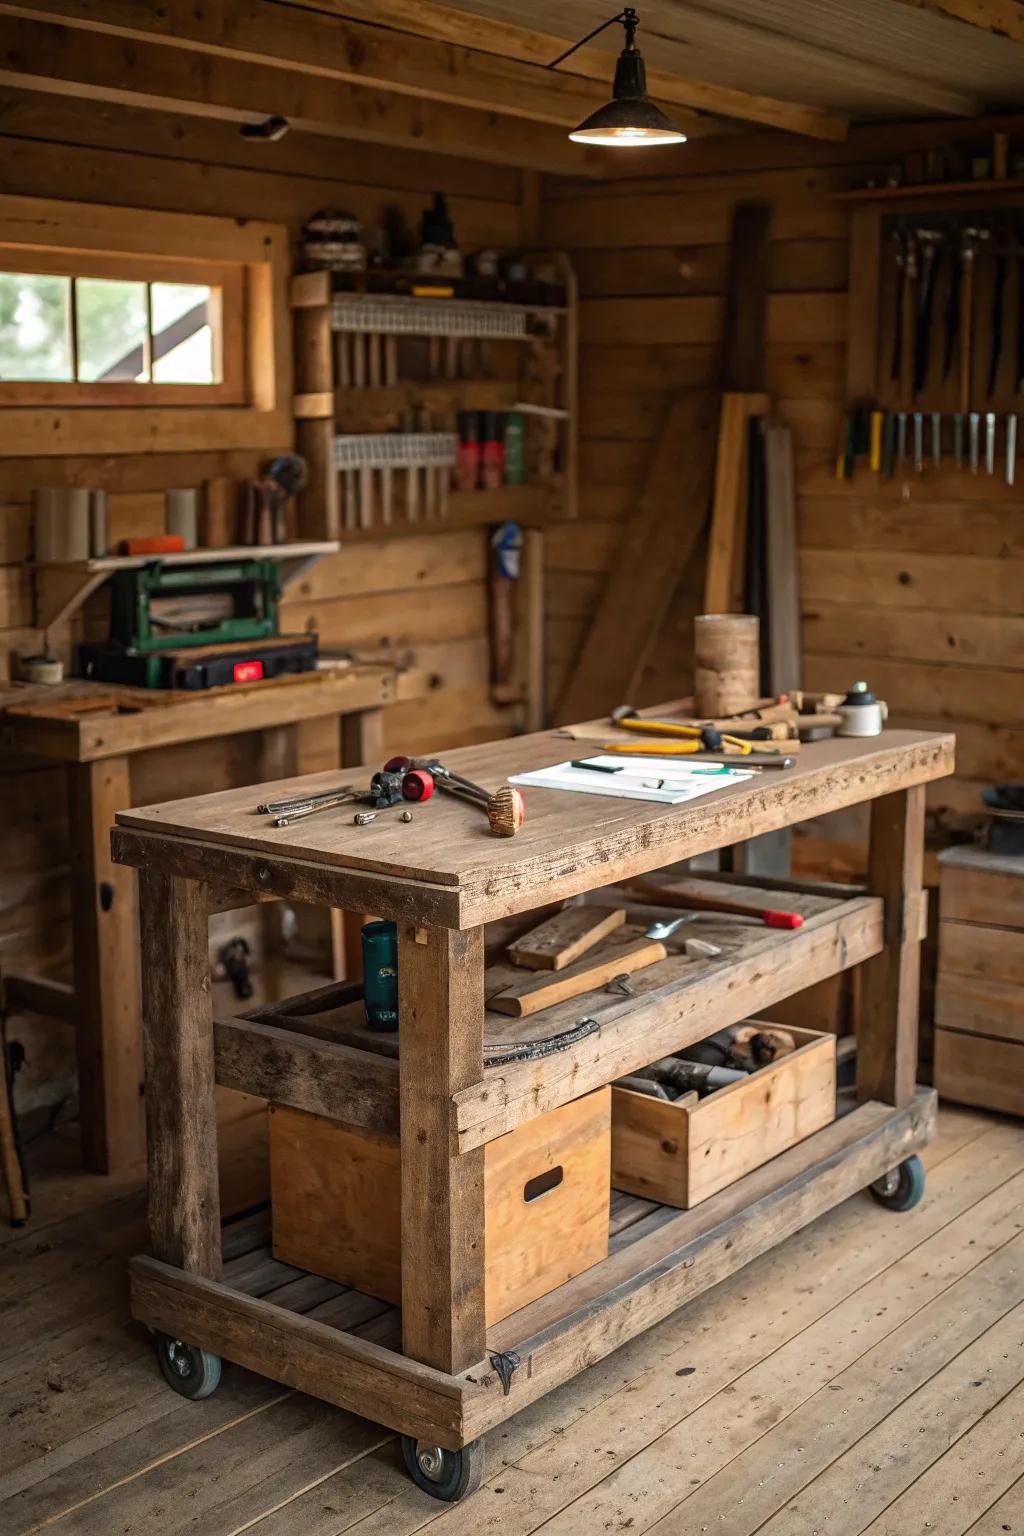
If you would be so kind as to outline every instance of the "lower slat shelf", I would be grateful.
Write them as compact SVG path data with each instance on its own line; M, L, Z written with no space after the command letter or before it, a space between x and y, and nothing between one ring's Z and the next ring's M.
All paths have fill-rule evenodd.
M489 1330L488 1351L513 1351L519 1360L506 1393L490 1359L454 1378L399 1354L399 1313L380 1301L275 1263L266 1246L266 1229L252 1217L244 1239L231 1226L224 1232L225 1270L221 1281L196 1276L146 1257L132 1263L132 1312L137 1319L287 1384L408 1433L454 1448L469 1442L599 1359L887 1172L931 1139L937 1096L921 1088L911 1104L899 1109L869 1101L689 1212L625 1198L613 1203L611 1251L607 1259ZM258 1296L231 1287L233 1279L270 1288Z
M719 957L695 961L682 952L687 930L667 942L668 957L632 974L633 996L597 989L518 1019L487 1009L484 1024L485 1043L523 1044L568 1030L585 1018L595 1021L599 1029L566 1048L546 1056L486 1067L481 1081L455 1096L454 1112L459 1151L472 1151L533 1118L746 1017L760 1016L776 1002L878 954L883 946L883 903L864 895L847 898L802 897L807 914L802 927L792 931L735 925L726 917L699 930L723 949ZM330 988L257 1011L249 1018L214 1021L217 1081L227 1086L374 1131L393 1134L398 1126L398 1070L396 1036L374 1036L363 1023L362 1005L342 983L332 996ZM498 965L487 969L488 997L505 984L515 967ZM641 906L644 921L679 915L675 910ZM790 896L788 904L799 907L802 898ZM787 897L781 893L776 904L785 908Z

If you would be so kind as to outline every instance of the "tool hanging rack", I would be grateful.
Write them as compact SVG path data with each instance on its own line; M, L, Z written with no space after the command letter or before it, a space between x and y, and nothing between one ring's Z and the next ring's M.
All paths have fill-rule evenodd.
M845 480L866 469L885 478L949 470L998 475L1013 485L1017 476L1018 416L1024 409L1024 195L1007 182L1002 198L976 191L972 197L936 184L927 199L921 187L907 188L903 207L893 188L878 189L877 203L866 194L855 215L852 232L847 406L837 447L836 476Z

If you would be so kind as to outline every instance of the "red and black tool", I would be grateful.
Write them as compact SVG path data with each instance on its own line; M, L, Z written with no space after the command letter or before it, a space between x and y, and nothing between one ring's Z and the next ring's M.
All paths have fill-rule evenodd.
M641 895L646 902L661 906L670 906L721 913L725 916L731 915L758 919L768 927L791 930L804 926L804 917L798 913L771 909L726 898L720 898L693 893L677 888L664 888L647 881L640 880L630 883L629 889L633 894Z

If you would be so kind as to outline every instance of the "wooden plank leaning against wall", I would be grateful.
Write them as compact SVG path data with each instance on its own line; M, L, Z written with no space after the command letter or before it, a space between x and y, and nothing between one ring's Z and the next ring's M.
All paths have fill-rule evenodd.
M1019 487L948 468L883 481L862 468L849 483L835 480L834 463L844 396L849 212L830 194L883 176L900 154L944 141L989 140L994 126L1022 136L1024 123L1019 119L987 124L946 123L899 129L855 129L845 145L819 145L768 135L688 145L674 153L677 174L659 177L655 151L648 154L642 171L598 186L547 180L543 239L567 247L579 275L581 299L581 522L548 535L548 696L557 700L647 470L650 452L674 390L714 383L732 210L738 202L770 202L772 209L767 326L767 387L795 436L805 686L832 689L865 675L889 705L895 724L956 729L958 775L928 788L928 810L937 829L964 828L977 814L977 790L983 782L1024 776L1024 735L1020 715L1024 646L1020 593L1024 554ZM637 705L687 692L691 668L691 616L698 608L704 556L699 550L659 635ZM854 818L797 843L806 867L863 874L862 828Z
M0 124L0 180L9 194L283 222L294 237L310 214L324 206L344 207L372 222L387 205L398 205L413 228L434 189L446 192L463 246L536 244L536 182L528 172L440 155L295 135L274 146L243 141L234 125L4 88ZM389 712L385 749L427 750L442 740L455 746L504 734L508 719L489 700L484 535L470 530L370 544L325 562L289 589L281 625L290 630L316 629L326 644L411 651L439 682L427 699ZM110 491L110 537L162 530L164 489L220 475L240 478L253 473L270 454L242 449L181 454L151 452L4 458L0 464L0 662L4 669L11 650L34 650L32 590L23 562L29 553L31 490L38 484L99 484ZM0 963L58 976L69 963L66 807L61 771L20 764L14 771L1 767L3 866L0 876ZM137 799L144 803L243 781L255 744L245 736L135 758ZM29 1046L30 1070L18 1080L19 1104L26 1108L60 1097L71 1085L70 1031L58 1023L16 1018L13 1032ZM329 765L333 742L304 727L303 759L310 772Z

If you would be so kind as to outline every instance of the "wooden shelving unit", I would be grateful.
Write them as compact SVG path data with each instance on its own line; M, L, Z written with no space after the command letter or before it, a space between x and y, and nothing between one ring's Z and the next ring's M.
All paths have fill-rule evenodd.
M494 524L508 518L534 526L577 515L577 367L578 325L575 275L565 256L554 254L542 259L557 269L565 304L506 302L500 299L425 297L343 290L326 271L301 274L293 280L292 301L295 314L297 391L294 401L298 447L310 465L310 485L300 500L300 529L306 536L351 539L443 527ZM469 491L454 488L455 432L459 412L520 412L525 424L526 483ZM393 467L368 448L363 460L355 452L357 438L404 432L448 438L447 458L442 463L433 451L417 462L414 442ZM338 468L341 460L363 467Z

